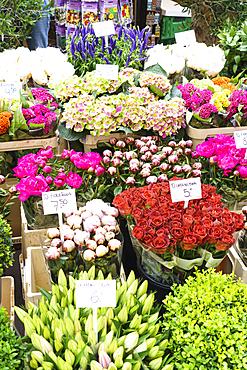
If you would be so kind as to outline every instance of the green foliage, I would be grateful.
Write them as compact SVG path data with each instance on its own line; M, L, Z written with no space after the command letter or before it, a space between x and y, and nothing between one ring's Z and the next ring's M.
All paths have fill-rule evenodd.
M246 359L247 344L246 340L247 330L247 286L240 281L234 281L234 275L223 275L210 269L202 272L197 271L194 277L189 277L186 284L177 286L173 288L175 294L167 296L163 302L166 311L164 315L164 320L163 325L165 329L170 331L168 347L174 355L174 370L186 369L187 370L193 369L204 370L243 369L247 368Z
M45 15L43 11L42 5L43 1L41 0L0 0L0 25L1 35L4 35L4 40L0 39L0 51L11 48L16 47L22 46L23 40L27 39L30 34L35 21L39 19ZM49 5L44 8L46 11L51 7Z
M226 63L223 72L224 73L229 76L236 75L242 72L242 70L247 68L247 21L235 25L231 22L229 18L228 18L224 26L218 35L218 37L220 40L220 44L224 49L226 59Z
M1 370L12 370L17 369L19 370L24 369L24 362L26 355L26 346L21 343L21 337L18 338L14 331L11 329L7 314L5 308L1 307L0 310L0 366Z
M2 275L6 268L13 265L14 257L13 258L13 254L14 248L13 250L12 236L12 232L10 226L7 222L7 220L3 219L3 215L0 215L0 276Z

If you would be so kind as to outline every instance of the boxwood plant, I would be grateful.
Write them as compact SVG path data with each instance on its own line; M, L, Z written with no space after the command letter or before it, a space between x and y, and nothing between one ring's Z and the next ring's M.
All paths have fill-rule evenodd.
M174 370L190 370L194 369L203 370L208 370L247 369L247 286L239 281L234 280L234 275L223 275L212 270L206 270L201 272L197 271L194 277L189 277L186 284L177 286L173 288L173 295L167 296L163 302L165 307L165 311L163 324L164 328L169 334L169 347L174 356L173 362Z

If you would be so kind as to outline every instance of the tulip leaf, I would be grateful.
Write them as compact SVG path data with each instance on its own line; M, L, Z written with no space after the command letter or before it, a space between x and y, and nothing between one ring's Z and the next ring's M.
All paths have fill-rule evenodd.
M79 363L84 353L86 346L85 344L85 346L78 354L75 359L74 367Z
M156 64L148 67L143 71L145 72L150 71L148 72L152 72L156 74L162 75L166 77L167 77L167 73L158 63Z
M50 301L52 297L52 294L47 291L46 290L42 288L37 286L37 287L44 297Z

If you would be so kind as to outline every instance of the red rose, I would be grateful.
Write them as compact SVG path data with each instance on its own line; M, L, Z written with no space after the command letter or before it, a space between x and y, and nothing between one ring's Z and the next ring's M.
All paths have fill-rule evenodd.
M133 208L137 208L139 205L139 207L142 206L143 202L141 198L134 196L129 199L129 203Z
M180 213L176 211L171 211L169 216L171 221L175 221L176 220L180 221L182 218L182 217L181 213Z
M193 215L196 211L196 209L191 207L188 207L185 212L185 214L188 214Z
M154 230L151 226L147 226L145 229L145 232L153 236L154 237L156 233L155 228Z
M160 192L160 194L165 196L166 195L169 193L170 193L170 187L168 182L163 182L159 185L162 185Z
M172 228L171 230L171 234L175 239L180 240L183 238L184 232L182 228Z
M202 219L202 223L207 230L211 229L213 226L214 225L212 219L208 218L209 217L205 217Z
M202 187L203 191L208 192L206 193L211 194L216 193L216 190L217 188L211 185L203 184L202 183Z
M220 208L215 208L210 210L209 211L210 215L215 219L217 219L221 217L222 213L222 209Z
M214 240L220 239L223 233L223 231L222 227L218 226L213 226L215 227L212 227L208 234L209 236L210 241L208 242L213 243L216 241Z
M232 236L233 235L223 234L221 238L221 240L217 240L216 246L216 249L224 251L228 249L234 244L235 240Z
M132 208L129 204L127 199L123 196L122 197L123 192L122 194L118 194L114 199L113 201L113 205L119 209L119 212L123 215L127 215L131 214Z
M201 245L203 241L206 237L207 235L207 229L203 226L198 224L193 227L193 231L198 240L198 241Z
M148 227L148 224L146 219L143 219L139 221L137 225L138 226L144 229Z
M233 224L233 218L231 214L231 213L226 214L226 213L223 212L222 215L222 222L224 225L225 227L225 225L232 226Z
M151 208L145 208L143 211L143 216L144 218L148 218L150 215L152 211Z
M132 211L132 215L136 222L136 223L143 218L143 210L139 208L137 208Z
M243 214L239 214L233 213L234 225L233 225L236 231L239 231L243 229L245 225L244 222L244 218Z
M143 236L143 243L148 246L150 247L153 240L153 235L148 234L145 234L144 238Z
M138 238L136 239L141 240L143 238L144 234L144 229L142 227L135 225L132 231L132 233L133 237Z
M156 233L157 237L161 237L169 234L169 231L167 229L161 228L157 230Z
M185 226L189 226L193 224L193 216L190 214L184 214L182 220L183 218L183 222Z
M146 202L147 205L151 207L154 207L156 205L157 201L155 198L150 198L152 199L147 199Z
M227 225L223 225L223 226L225 233L232 235L235 231L234 227Z
M150 219L150 223L153 227L158 228L162 226L164 222L164 220L162 216L151 216Z
M182 228L182 226L183 226L181 221L174 220L176 221L172 221L170 224L171 228Z
M184 236L181 247L186 250L190 250L196 247L197 247L198 243L197 238L194 234L195 233L188 233L188 234Z
M157 237L153 239L152 245L153 247L155 252L158 253L165 253L169 246L169 237Z
M155 198L155 194L150 190L146 189L144 190L142 190L139 195L140 195L140 197L146 201L147 200L153 198Z

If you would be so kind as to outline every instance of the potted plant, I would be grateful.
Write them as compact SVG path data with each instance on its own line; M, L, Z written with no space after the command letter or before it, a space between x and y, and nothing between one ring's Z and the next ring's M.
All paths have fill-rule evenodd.
M245 336L246 332L245 317L245 308L247 301L247 287L239 280L234 279L234 275L224 275L220 273L216 273L212 268L206 271L197 271L193 277L189 277L185 284L173 287L173 293L166 297L163 302L165 311L163 318L163 330L167 333L168 339L168 347L171 351L174 357L171 363L175 370L186 368L190 369L194 368L213 369L233 369L242 368L243 363L245 362L246 344Z
M10 226L7 222L3 217L4 216L0 214L0 248L1 252L0 259L0 277L3 273L8 267L13 265L14 258L13 256L14 248L13 250L12 236L12 232Z

